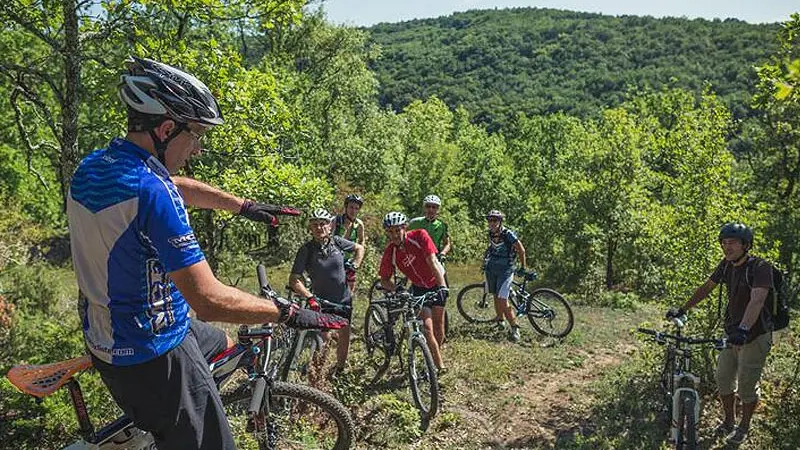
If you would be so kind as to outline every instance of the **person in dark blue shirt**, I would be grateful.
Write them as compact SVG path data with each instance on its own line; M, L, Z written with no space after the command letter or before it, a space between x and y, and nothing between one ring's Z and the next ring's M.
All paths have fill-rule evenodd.
M514 310L507 304L514 273L514 260L519 255L520 263L520 272L524 272L526 265L526 255L524 247L517 237L516 233L502 225L505 215L497 210L491 210L487 214L489 245L486 251L484 265L486 279L487 291L495 296L495 302L496 320L498 325L502 326L504 316L511 326L509 334L510 339L516 342L520 340L520 334Z
M159 449L235 449L235 445L206 359L233 344L222 331L188 316L190 306L200 319L236 323L284 322L292 326L315 327L329 320L334 328L346 325L346 321L293 307L287 302L265 300L220 283L211 271L189 223L185 204L203 208L216 208L237 212L250 219L275 224L275 214L289 211L236 197L197 181L171 176L201 150L201 139L208 130L224 122L217 102L204 83L179 69L147 59L132 58L122 78L118 94L127 106L129 131L125 137L112 140L108 147L91 153L80 164L72 178L67 207L73 263L80 291L79 306L85 342L94 364L115 400L138 428L151 432Z

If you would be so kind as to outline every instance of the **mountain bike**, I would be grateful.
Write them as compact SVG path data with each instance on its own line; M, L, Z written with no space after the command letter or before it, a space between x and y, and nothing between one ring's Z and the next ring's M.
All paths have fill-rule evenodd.
M537 279L539 275L534 271L528 271L524 273L522 283L513 279L509 299L517 317L526 316L535 331L543 335L559 338L565 337L572 331L574 323L573 313L570 306L560 293L552 289L544 288L528 289L527 284ZM470 323L493 323L497 318L494 307L494 295L488 292L486 281L479 283L475 283L465 286L457 295L457 306L461 315Z
M665 397L667 409L671 418L670 427L670 440L676 450L693 450L698 448L697 431L697 426L699 422L701 398L697 390L700 382L700 377L693 374L690 367L693 345L703 345L712 344L715 350L726 349L727 343L726 339L705 339L681 336L681 331L686 321L686 316L671 319L676 329L675 335L649 329L639 328L638 332L651 336L656 343L665 347L664 365L660 377L660 385Z
M371 301L367 311L367 319L364 329L368 369L375 371L370 378L370 383L375 384L389 369L393 357L397 355L402 371L403 363L401 348L404 336L407 348L405 363L409 385L414 403L424 420L429 420L435 416L438 410L440 396L436 368L425 337L421 330L420 314L425 301L438 294L430 292L420 296L414 296L407 292L403 291L395 294L386 294L383 298ZM402 336L399 340L394 326L402 319L403 327Z
M286 357L282 363L279 373L279 378L283 381L303 382L309 379L313 371L322 369L324 365L325 343L322 330L294 330L291 337L287 348ZM315 297L325 312L349 314L351 309L350 305L331 302L319 297ZM302 305L308 307L304 299Z
M385 292L381 282L380 278L376 278L372 283L368 292L368 299L370 304L372 304L374 300L384 296ZM405 290L408 286L408 278L404 276L399 276L395 274L392 280L396 287ZM445 308L444 315L445 337L445 343L450 332L450 324L448 311ZM364 320L365 320L364 328L367 331L368 321L373 320L379 320L381 317L374 317L370 318L370 310L368 310ZM374 309L372 314L377 314ZM376 309L381 306L376 305ZM365 332L365 338L367 335L366 331Z
M209 367L220 393L237 448L262 450L308 448L343 450L348 448L354 435L354 424L346 408L333 397L310 387L276 380L277 365L272 360L274 353L280 351L279 326L265 324L258 327L240 326L237 334L239 343L209 359ZM9 381L24 393L43 399L66 385L78 419L80 439L63 450L147 450L156 448L152 435L136 428L128 417L123 416L98 430L92 424L77 377L81 373L92 367L91 358L87 355L62 362L40 366L15 366L7 375ZM257 269L261 295L272 298L279 296L269 285L264 267L260 264Z

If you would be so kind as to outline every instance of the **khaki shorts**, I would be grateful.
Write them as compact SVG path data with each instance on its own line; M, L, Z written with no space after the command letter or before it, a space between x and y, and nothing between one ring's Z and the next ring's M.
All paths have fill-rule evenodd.
M720 352L716 373L716 383L721 396L729 395L737 392L742 402L746 404L756 402L759 397L758 383L768 354L772 345L772 332L767 332L741 347L738 351L733 348L728 348Z

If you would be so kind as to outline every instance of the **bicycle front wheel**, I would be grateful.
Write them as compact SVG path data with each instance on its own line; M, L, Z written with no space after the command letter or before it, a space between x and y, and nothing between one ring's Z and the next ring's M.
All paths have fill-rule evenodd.
M260 412L254 417L248 417L248 409L252 394L250 384L244 384L234 391L223 395L222 400L236 444L236 448L242 450L278 450L313 449L344 450L349 448L354 435L354 424L346 408L337 400L331 396L308 386L276 381L268 389L269 401L264 403Z
M465 286L459 293L457 299L457 307L461 315L470 323L490 323L496 319L496 314L494 306L494 299L493 295L486 292L484 283L476 283Z
M696 402L696 398L692 395L688 393L681 393L682 397L679 404L680 410L678 416L678 435L675 444L677 450L697 450L697 423Z
M572 330L574 323L573 313L569 305L560 293L554 290L545 288L541 288L533 291L528 299L527 312L528 318L533 328L538 332L544 335L560 338L567 336Z
M411 340L411 347L409 351L408 376L412 397L423 418L430 419L436 415L439 405L439 388L436 370L430 350L424 339L420 336L414 336Z

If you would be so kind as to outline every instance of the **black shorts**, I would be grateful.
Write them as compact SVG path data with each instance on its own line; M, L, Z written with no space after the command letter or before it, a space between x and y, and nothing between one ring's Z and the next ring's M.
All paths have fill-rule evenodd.
M447 294L443 295L439 295L435 296L430 299L426 300L423 306L428 308L435 307L440 307L444 308L446 306L447 298ZM426 294L430 292L437 292L441 287L425 288L414 285L411 285L411 294L416 297Z
M183 449L236 449L217 388L210 373L207 359L225 349L227 345L225 332L193 318L189 331L181 344L161 356L146 362L129 366L113 366L92 356L93 363L118 404L139 429L152 432L158 450Z

